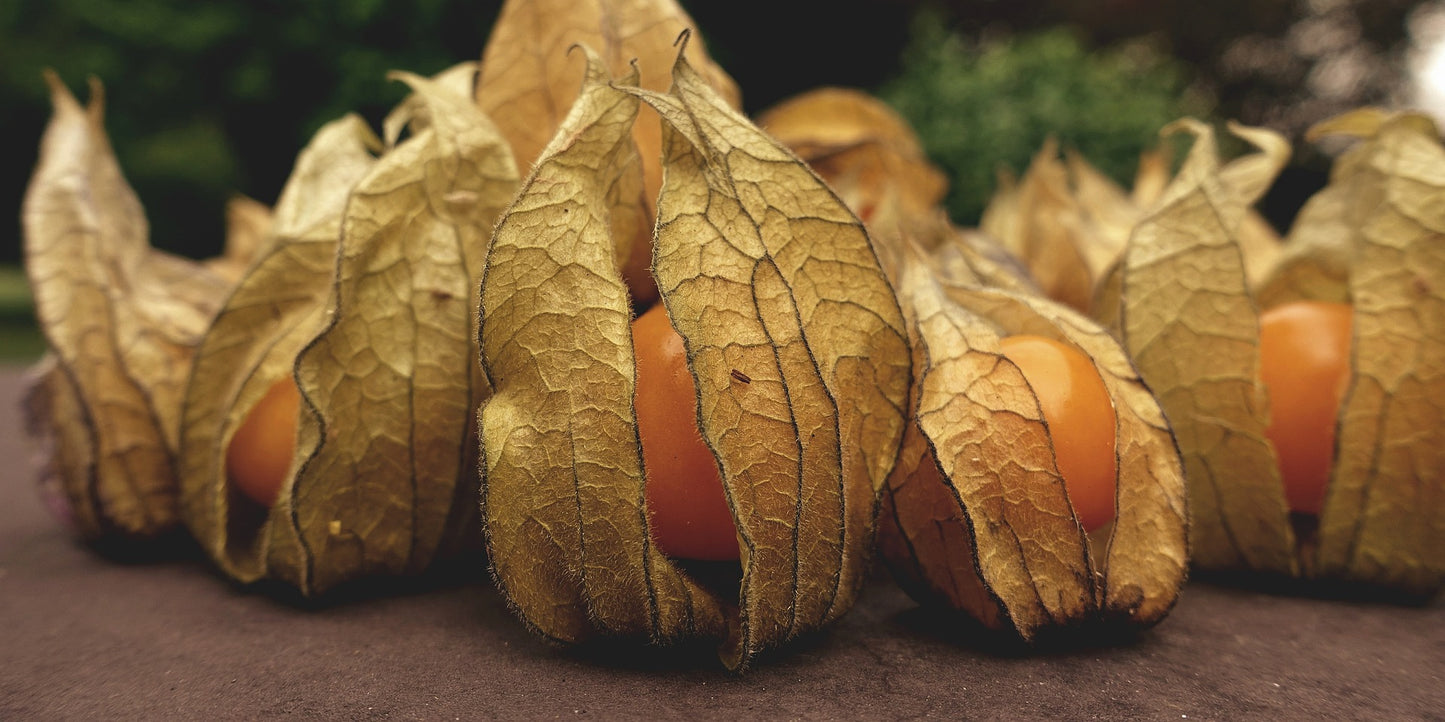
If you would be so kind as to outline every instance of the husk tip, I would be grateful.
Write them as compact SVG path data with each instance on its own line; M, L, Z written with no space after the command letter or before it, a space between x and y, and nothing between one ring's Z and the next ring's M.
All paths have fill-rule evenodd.
M1189 133L1197 137L1209 131L1210 127L1204 122L1191 116L1185 116L1169 123L1162 127L1158 134L1160 138L1168 138L1182 132Z
M410 71L393 69L386 72L385 77L388 81L399 82L406 84L413 90L418 90L420 85L424 84L426 79Z
M79 102L59 74L54 68L46 67L41 72L42 78L48 89L53 108L57 111L80 111L80 106Z

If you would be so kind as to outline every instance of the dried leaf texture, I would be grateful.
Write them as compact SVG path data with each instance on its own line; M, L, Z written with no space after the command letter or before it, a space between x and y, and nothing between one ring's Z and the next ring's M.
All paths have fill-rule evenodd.
M956 302L993 323L1007 335L1030 334L1045 336L1077 347L1091 359L1115 404L1118 470L1115 520L1103 560L1092 559L1093 569L1102 574L1102 617L1142 627L1159 622L1173 605L1186 574L1189 561L1187 495L1183 462L1162 407L1128 358L1124 348L1101 327L1075 311L1044 299L991 288L974 289L950 288L949 295Z
M412 126L412 136L386 153L352 189L342 222L335 284L326 307L328 323L295 360L295 377L303 396L294 481L283 490L286 501L276 530L299 541L300 567L274 565L272 571L308 593L319 593L343 581L373 574L406 574L420 572L476 518L476 408L490 390L477 362L477 289L494 221L517 188L517 170L505 141L471 99L442 83L398 72L422 102L411 105L425 121Z
M1220 182L1240 199L1247 208L1234 236L1243 256L1245 275L1252 289L1257 287L1278 262L1282 252L1282 241L1271 225L1252 206L1262 198L1288 161L1291 153L1290 143L1282 136L1271 130L1230 123L1228 127L1231 133L1245 140L1259 151L1235 159L1220 169Z
M103 128L104 102L100 82L92 80L90 106L82 107L53 73L47 73L54 113L42 141L39 160L22 208L27 274L35 296L36 315L55 360L36 395L36 403L53 402L48 424L34 424L66 458L60 460L61 484L82 534L88 537L154 535L177 524L177 484L173 461L178 440L181 397L195 345L228 286L223 278L201 265L150 248L147 224L140 203L123 177Z
M267 558L272 547L295 548L295 537L276 539L258 530L266 516L251 508L228 488L224 456L236 429L272 385L291 376L297 353L322 327L326 303L336 274L336 257L343 209L351 190L373 166L380 144L359 116L350 115L322 127L300 155L276 205L271 230L256 259L226 301L199 346L183 412L183 437L179 459L184 519L192 532L228 576L247 582L267 576Z
M261 251L271 235L272 220L272 209L264 204L243 195L236 195L229 200L226 206L226 238L222 256L207 262L208 267L234 285Z
M495 394L482 408L480 421L483 455L483 521L495 580L528 626L551 639L574 643L597 634L646 636L658 642L689 635L727 636L723 602L678 571L651 543L646 516L641 455L633 408L634 371L628 293L615 264L609 199L633 152L629 136L638 100L609 86L602 62L589 52L589 75L584 91L498 227L482 283L482 355Z
M680 54L670 95L633 90L660 113L667 131L667 173L659 205L654 275L673 324L684 340L698 389L700 429L717 456L743 545L742 626L738 665L759 651L833 620L850 607L863 580L877 498L897 454L909 384L908 345L900 310L865 231L845 205L800 160L733 110ZM733 384L730 375L735 368L753 380L750 384Z
M1445 559L1439 552L1445 541L1445 357L1445 155L1436 126L1422 115L1357 112L1323 125L1319 133L1343 133L1367 139L1339 161L1330 189L1342 188L1340 214L1354 231L1347 292L1355 308L1351 382L1339 416L1334 470L1321 519L1317 574L1423 592L1437 590L1445 581Z
M911 570L904 576L928 593L920 598L962 609L993 628L1008 624L1028 639L1038 628L1085 617L1094 607L1094 581L1089 571L1087 544L1071 510L1039 406L1020 370L1001 355L997 330L950 299L919 259L905 260L898 287L909 316L915 365L910 424L899 463L890 477L883 510L883 550L895 567Z
M1187 567L1185 492L1180 459L1161 411L1118 345L1102 328L1059 304L1009 290L938 280L917 254L906 254L899 289L910 323L914 352L913 419L885 498L880 535L885 556L911 593L921 601L962 609L990 627L1009 626L1027 640L1044 629L1109 619L1144 626L1158 622L1174 604ZM1048 430L1028 381L998 348L1002 335L1038 334L1074 345L1092 358L1116 406L1119 467L1117 517L1107 545L1095 543L1094 553L1107 548L1104 558L1092 557L1089 540L1078 526L1056 466Z
M1042 294L1025 266L983 231L954 227L946 212L939 212L907 218L884 216L868 227L886 274L898 288L905 261L924 264L944 283L1000 287L1032 295Z
M1277 263L1257 289L1260 308L1269 308L1292 301L1311 300L1350 303L1349 285L1350 266L1360 243L1358 228L1372 208L1365 203L1379 200L1379 189L1385 184L1381 170L1372 166L1372 157L1379 151L1374 143L1362 143L1343 152L1332 166L1330 184L1306 201L1290 229ZM1370 137L1384 120L1379 109L1365 108L1322 123L1311 129L1310 138L1318 138L1329 133ZM1357 195L1366 194L1367 202L1361 202Z
M1065 163L1072 192L1077 201L1079 217L1076 242L1095 284L1118 259L1130 233L1144 212L1125 191L1078 153L1071 151L1065 153Z
M945 216L939 216L935 227L916 225L912 228L889 235L886 231L874 233L884 247L902 245L901 237L912 237L922 228L924 232L937 234L938 240L921 244L925 248L932 247L928 262L941 281L948 283L997 287L1028 295L1043 295L1025 266L981 231L954 227Z
M598 634L647 636L656 642L697 635L720 638L724 663L742 669L758 652L827 622L849 608L862 577L877 492L897 447L907 372L899 312L861 228L842 204L807 167L729 108L679 56L672 94L608 85L600 60L589 53L589 81L578 103L499 227L483 286L483 355L497 394L483 407L484 509L493 568L504 591L529 625L555 640L574 641ZM685 341L699 396L699 419L704 436L717 455L741 542L743 576L738 599L724 599L677 570L649 541L640 450L632 405L634 372L627 290L617 273L612 246L612 186L624 179L638 97L660 110L670 129L667 180L661 195L656 272L673 322Z
M503 7L484 50L476 100L511 144L518 166L525 174L556 132L578 94L584 72L581 57L568 51L580 43L596 50L605 66L617 71L635 62L641 73L638 86L658 91L666 89L675 52L674 41L682 31L696 28L692 20L674 0L509 0ZM638 166L627 170L623 177L641 173L640 178L613 187L614 194L626 191L626 196L614 200L613 225L628 227L616 240L626 250L623 274L639 304L657 298L647 271L651 258L650 244L654 206L662 181L661 127L649 109L643 108L631 131L638 151ZM689 59L733 107L741 107L740 96L735 82L709 59L700 41L688 48Z
M927 160L918 137L904 119L880 100L860 91L842 88L820 88L792 98L759 116L758 125L789 148L818 173L865 223L880 217L906 219L932 216L947 190L947 178Z
M1250 209L1242 220L1236 238L1244 257L1245 270L1252 287L1258 287L1279 261L1283 248L1280 236L1258 211ZM1270 131L1233 126L1234 130L1252 135L1252 140L1262 151L1232 173L1247 184L1238 189L1254 201L1261 197L1272 179L1289 159L1290 147L1283 137ZM1139 220L1145 210L1155 205L1170 181L1170 158L1164 145L1141 155L1133 189L1130 196L1137 212L1127 231L1132 231L1132 224ZM1223 182L1229 186L1233 181L1227 177Z
M1144 213L1129 195L1076 153L1070 152L1061 161L1056 142L1050 139L1035 157L1021 181L1000 177L1000 188L985 210L980 228L1023 262L1045 295L1080 310L1088 310L1111 268L1116 264L1132 228Z
M1235 239L1248 207L1265 189L1282 161L1275 140L1264 132L1235 128L1236 133L1262 150L1221 167L1210 128L1186 120L1176 126L1195 135L1194 147L1177 176L1164 190L1156 206L1133 232L1119 270L1117 331L1146 382L1153 389L1173 426L1189 476L1192 541L1195 562L1205 568L1246 568L1290 573L1295 567L1294 544L1274 453L1264 436L1269 414L1258 373L1258 316L1247 286L1243 255Z
M431 108L427 96L413 92L386 116L383 122L383 135L387 149L395 147L405 132L420 133L431 125ZM429 81L433 89L473 100L480 65L476 62L463 62L455 65L432 77Z
M1057 143L1051 138L1035 157L1015 191L1004 190L1001 202L1006 210L987 210L983 230L998 239L1007 250L1023 262L1046 295L1076 308L1087 309L1093 294L1093 274L1077 236L1083 231L1081 210L1069 187L1067 170L1059 159Z

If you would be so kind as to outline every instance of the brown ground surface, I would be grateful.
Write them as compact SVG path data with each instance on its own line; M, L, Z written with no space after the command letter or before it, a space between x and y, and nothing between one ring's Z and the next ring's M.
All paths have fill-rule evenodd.
M916 607L884 580L869 588L858 608L833 629L765 660L743 677L721 671L708 649L662 650L610 646L567 650L540 644L513 619L475 562L423 581L358 589L324 605L301 605L226 583L188 548L148 561L111 561L78 544L42 509L31 483L30 451L18 430L19 372L0 371L0 719L232 718L281 717L429 719L508 718L822 718L1019 717L1203 719L1342 717L1441 718L1445 713L1445 603L1405 607L1372 600L1330 600L1191 582L1174 613L1162 625L1124 644L1026 651L999 647Z

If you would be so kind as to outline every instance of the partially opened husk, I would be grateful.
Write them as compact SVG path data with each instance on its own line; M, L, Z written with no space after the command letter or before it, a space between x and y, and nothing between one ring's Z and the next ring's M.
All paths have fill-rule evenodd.
M380 143L354 115L325 126L302 154L276 209L273 236L208 331L188 393L182 462L185 518L193 533L227 574L243 582L273 577L309 595L365 575L416 573L475 532L475 408L489 390L476 362L476 286L494 217L514 192L518 176L505 142L465 92L474 69L467 65L430 80L398 73L415 92L386 123L392 145L377 159ZM262 396L277 382L295 383L302 393L293 459L278 501L267 510L236 493L226 478L226 453L237 428ZM395 142L405 125L411 136Z
M660 642L695 636L718 638L724 664L741 670L759 653L835 619L850 607L863 580L878 492L896 453L908 380L907 349L899 309L859 222L808 168L732 109L679 52L667 94L636 88L637 72L611 85L601 59L588 51L588 76L582 93L498 227L482 290L482 355L496 393L481 409L484 522L495 578L509 601L530 627L555 641L576 642L598 635L629 636ZM697 391L699 428L717 458L741 547L741 583L735 594L701 584L658 550L651 540L633 398L634 368L628 291L617 268L611 203L635 152L629 139L640 99L664 119L664 183L660 192L653 273L673 324L684 340Z
M1445 153L1436 124L1424 116L1363 110L1328 121L1313 129L1312 135L1341 134L1364 140L1338 159L1330 184L1308 207L1307 228L1320 231L1325 238L1319 245L1329 249L1343 237L1350 251L1345 292L1354 309L1351 376L1338 419L1335 463L1319 522L1317 555L1304 557L1305 570L1313 575L1392 587L1414 594L1428 594L1445 585L1445 434ZM1286 295L1284 288L1311 300L1336 300L1338 285L1300 282L1313 274L1294 264L1280 269L1266 295L1276 300ZM1333 251L1321 251L1314 269L1324 269L1316 278L1328 278Z
M1275 135L1236 127L1236 132L1262 149L1260 153L1221 166L1210 129L1194 121L1176 126L1195 135L1195 144L1179 173L1134 230L1110 288L1118 295L1099 304L1173 423L1190 482L1194 561L1205 568L1236 566L1287 572L1294 568L1293 541L1275 455L1264 436L1269 417L1258 370L1258 317L1249 292L1242 253L1236 239L1247 208L1262 194L1285 159Z
M899 295L908 319L913 349L914 381L902 454L885 493L880 525L881 548L896 576L918 601L964 610L988 627L1012 630L1027 641L1041 632L1104 623L1146 627L1160 621L1172 607L1187 570L1186 516L1182 468L1166 420L1119 346L1101 327L1074 311L1025 291L984 286L980 277L945 279L906 237L896 237ZM999 348L1001 337L1032 333L1073 345L1092 359L1115 405L1118 467L1115 523L1088 536L1076 519L1054 459L1050 433L1028 381ZM967 246L954 246L957 253L976 255Z
M901 301L911 338L913 383L901 456L889 480L880 519L880 545L896 577L917 600L963 610L991 627L1006 628L1029 640L1042 631L1106 622L1147 627L1170 609L1182 582L1187 559L1182 475L1166 422L1118 346L1094 322L1043 298L1028 269L984 233L954 228L938 205L944 188L940 175L923 157L911 128L879 102L859 93L832 89L803 94L762 116L764 127L800 154L868 221ZM1055 465L1049 434L1033 394L1019 369L1000 355L1000 336L1033 332L1075 345L1095 359L1120 410L1119 532L1086 536L1075 518ZM1040 159L1028 180L1029 206L1037 211L1049 191L1073 213L1072 229L1096 239L1097 249L1084 249L1096 268L1079 278L1102 272L1122 245L1135 210L1123 192L1077 157L1070 157L1073 184L1066 183L1064 165ZM994 221L1040 224L1003 207L1019 198L1002 196L992 209ZM1076 236L1038 234L1037 242L1074 243ZM1118 207L1110 214L1098 206L1106 201ZM1078 287L1081 302L1092 287Z
M104 98L100 83L92 79L90 106L82 107L53 72L45 74L55 111L41 143L40 157L25 199L22 215L25 243L25 264L39 322L50 352L37 369L26 403L30 429L53 455L43 471L42 483L58 491L80 534L90 539L154 537L175 527L179 520L174 460L180 432L181 397L196 345L230 284L223 271L150 248L144 210L122 175L103 128ZM245 242L233 233L229 255L244 263Z
M1437 552L1445 536L1445 455L1445 403L1445 319L1441 288L1445 281L1445 217L1438 211L1445 196L1444 155L1434 125L1420 116L1361 111L1324 124L1315 133L1342 133L1367 139L1338 160L1330 184L1307 203L1256 297L1248 267L1247 208L1262 194L1283 162L1283 140L1263 130L1233 128L1262 151L1221 164L1208 129L1195 123L1182 126L1197 136L1189 160L1136 231L1099 315L1109 317L1174 424L1189 469L1196 565L1210 569L1237 569L1370 583L1418 594L1436 590L1445 579L1445 563ZM1263 434L1270 414L1259 378L1259 310L1296 300L1350 302L1354 308L1351 378L1338 421L1333 472L1319 519L1289 514L1272 447Z

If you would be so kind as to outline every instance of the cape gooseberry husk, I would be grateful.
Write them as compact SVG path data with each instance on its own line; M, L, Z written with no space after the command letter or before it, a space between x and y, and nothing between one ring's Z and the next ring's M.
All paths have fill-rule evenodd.
M1209 128L1190 121L1176 125L1196 136L1185 164L1136 228L1095 313L1111 322L1173 422L1190 474L1194 563L1203 569L1260 572L1390 588L1414 595L1431 593L1445 583L1445 562L1436 551L1445 534L1445 411L1445 340L1436 319L1445 318L1445 257L1441 234L1445 157L1435 125L1421 116L1362 110L1325 122L1311 134L1343 134L1362 139L1337 159L1329 185L1305 203L1270 271L1253 284L1246 236L1250 205L1264 193L1287 156L1287 143L1266 130L1231 127L1258 151L1221 163ZM1349 377L1337 420L1331 473L1320 514L1291 513L1273 448L1265 433L1270 417L1261 382L1259 312L1296 301L1349 303L1353 309Z
M476 288L494 219L516 190L517 172L506 143L471 98L472 64L427 79L402 73L392 75L414 91L387 119L385 145L354 115L326 125L301 154L277 207L273 236L247 271L202 341L186 398L181 464L183 513L190 529L225 573L242 582L277 579L310 596L365 576L414 574L477 541L475 410L489 390L476 359ZM252 421L267 413L295 439L289 457L269 460L285 474L273 503L267 505L241 492L228 468L237 444L248 444ZM286 405L269 403L276 389L296 390ZM267 446L285 452L284 438Z
M1274 307L1296 292L1304 301L1339 301L1340 285L1319 282L1319 270L1335 263L1325 240L1315 254L1301 238L1322 229L1322 239L1349 239L1343 291L1353 309L1350 372L1335 431L1335 459L1316 530L1305 528L1299 538L1302 572L1313 577L1393 588L1415 596L1435 593L1445 582L1445 558L1438 552L1445 541L1445 323L1445 195L1445 150L1436 124L1423 115L1364 109L1321 123L1309 135L1344 135L1361 141L1337 159L1329 185L1305 205L1284 249L1288 258L1259 291Z
M907 347L900 310L864 230L847 208L805 165L729 107L679 49L668 94L639 89L635 72L609 83L607 68L589 50L587 84L498 227L482 284L482 359L496 393L482 408L483 514L493 575L513 608L531 628L554 641L577 642L600 636L634 637L661 643L688 637L716 638L725 665L744 669L757 654L834 620L850 608L866 575L877 494L896 453L908 380ZM717 460L738 537L740 557L734 589L718 588L659 552L651 539L633 401L635 367L630 339L631 299L619 273L610 192L629 167L631 126L642 103L664 121L664 165L652 273L673 326L684 341L697 395L699 428Z
M1070 309L1027 292L987 287L965 276L970 263L955 263L947 281L935 266L939 258L978 253L956 239L937 246L936 254L926 258L907 235L883 238L897 255L895 283L908 320L913 348L914 381L902 454L886 489L880 523L880 545L895 575L917 600L965 611L988 627L1008 630L1027 640L1050 632L1094 624L1149 626L1164 618L1177 596L1188 563L1182 466L1163 414L1118 345L1105 330ZM1086 534L1070 501L1056 462L1055 447L1035 393L1018 368L1004 358L1000 338L1036 335L1068 345L1089 359L1102 380L1115 409L1117 469L1112 524Z
M155 538L174 529L179 522L175 458L180 430L181 398L199 338L227 292L235 265L245 263L248 252L239 232L228 238L228 258L203 263L184 259L150 248L144 210L124 178L104 130L104 93L98 80L91 81L89 106L82 106L53 72L45 73L55 111L41 141L39 158L22 209L26 273L35 299L36 315L49 352L36 370L27 398L28 428L51 457L42 470L42 484L85 538L107 542Z

